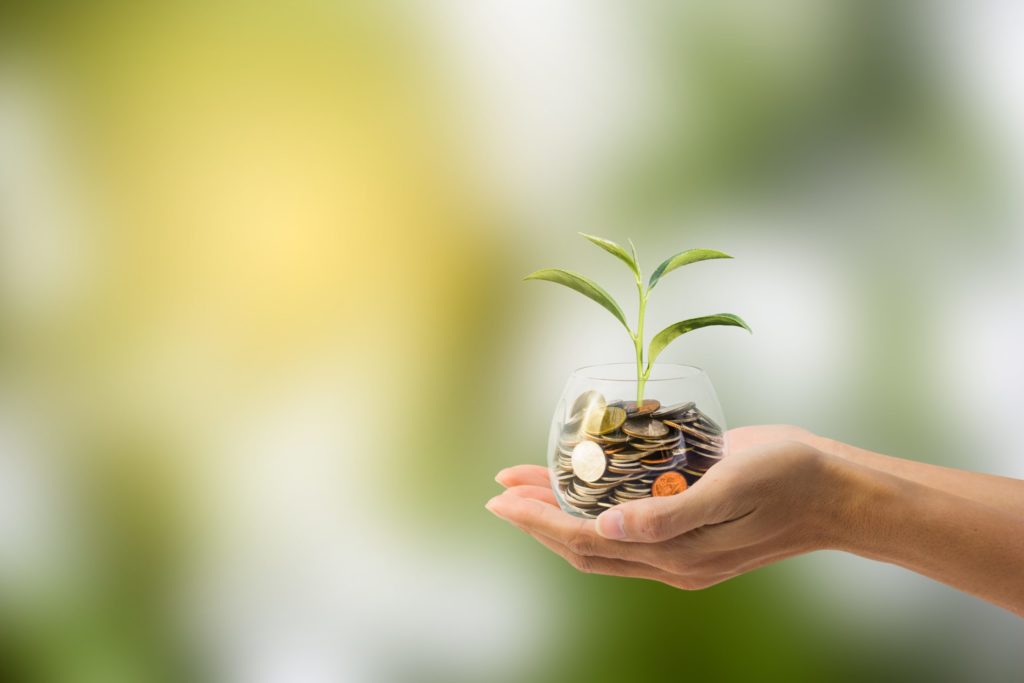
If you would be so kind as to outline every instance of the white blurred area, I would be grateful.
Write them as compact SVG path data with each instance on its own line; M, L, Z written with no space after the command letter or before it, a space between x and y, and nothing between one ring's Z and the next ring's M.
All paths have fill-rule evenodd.
M789 422L891 454L1024 478L1024 451L1018 428L1024 399L1024 110L1024 5L1008 0L937 2L922 33L931 45L931 67L991 151L1007 204L977 235L933 197L904 192L914 182L897 174L890 178L855 157L810 182L806 193L787 208L757 204L683 218L669 227L644 225L607 235L615 240L636 239L648 271L664 256L694 246L722 249L738 257L735 262L699 264L661 287L652 300L653 330L685 316L720 310L740 312L756 331L752 340L730 329L695 335L664 355L667 361L693 363L710 370L731 424ZM617 263L577 238L575 230L601 233L590 224L597 175L614 153L610 141L635 136L658 104L657 75L622 81L623 63L639 70L649 66L634 22L606 3L559 3L557 13L538 2L495 8L493 3L446 3L458 9L455 42L460 62L473 65L477 99L497 106L478 121L493 174L519 202L535 233L528 238L538 254L524 269L558 266L590 275L608 288L632 318L635 310L633 287ZM947 623L956 614L958 651L984 674L1015 661L1015 646L1024 630L1011 616L899 569L842 555L824 554L793 561L801 589L850 628L871 628L879 640L896 639L928 621ZM538 407L530 417L540 420L574 367L629 359L629 342L600 309L569 292L552 291L524 291L526 338L506 376L536 378L521 386L521 402ZM886 348L884 324L906 324L891 334L914 336L927 346L891 348L913 360L888 378L914 384L899 396L920 402L932 417L918 437L889 438L858 401L866 393L886 400L886 386L867 387L875 354ZM906 321L877 318L872 300L885 294L914 308ZM945 453L930 452L928 444L944 438L932 430L952 434ZM796 12L801 3L782 3Z
M551 610L566 606L555 584L532 572L535 560L502 550L499 542L469 548L457 531L428 529L364 483L388 450L367 436L394 428L378 401L402 400L401 363L378 375L370 365L320 349L229 413L208 412L224 396L201 332L176 337L172 319L164 337L123 362L155 371L157 411L190 459L181 484L196 522L173 602L177 627L193 638L219 680L261 683L408 680L420 669L442 680L516 680L535 658L553 651ZM830 204L815 193L790 207L737 206L609 237L637 239L647 268L675 250L702 245L733 253L736 262L699 264L658 289L651 329L682 315L730 309L744 316L756 330L753 337L729 330L697 335L664 355L666 360L708 368L731 424L790 421L849 440L901 455L931 460L930 453L896 453L907 441L871 433L875 416L856 403L876 345L883 345L870 302L888 287L920 309L912 326L935 347L920 350L921 375L905 375L933 405L956 395L961 442L973 444L969 468L1024 477L1018 413L1024 401L1024 147L1024 53L1019 2L943 2L931 30L948 51L940 71L996 147L1014 204L961 263L964 240L912 231L889 238L887 226L828 230ZM628 9L614 3L423 0L416 19L459 88L465 150L490 198L516 219L512 258L526 270L556 265L594 275L634 311L627 282L607 255L582 244L575 230L594 231L594 196L623 144L657 121L661 95L651 53ZM91 220L60 173L66 164L50 145L47 94L33 88L46 79L0 71L0 297L14 324L39 327L71 306L98 266L82 224ZM45 591L81 576L90 563L88 520L81 518L57 458L65 438L24 394L18 367L0 378L0 578L11 593ZM896 635L926 614L964 623L950 628L966 652L975 644L978 659L1009 658L1024 629L990 608L889 567L840 556L798 559L801 588L844 620ZM627 342L605 334L610 324L596 306L533 283L522 286L515 344L494 370L497 382L512 389L506 403L527 406L520 417L543 434L564 380L575 366L629 359ZM883 193L885 179L856 177L823 177L814 191L856 203ZM365 402L340 388L371 385L378 400ZM884 243L906 252L873 262L875 246ZM902 261L913 283L900 282Z
M461 86L465 115L458 135L467 139L468 155L483 173L499 202L521 221L520 227L544 235L554 230L573 235L562 227L586 221L601 174L632 133L646 125L657 110L659 91L650 78L649 55L632 12L616 3L563 0L555 3L532 0L512 3L496 1L423 0L423 23L432 30L434 44L451 79Z
M63 611L104 581L104 532L82 499L92 493L85 471L112 463L74 452L74 441L92 428L91 421L153 431L173 440L169 453L133 453L118 488L138 474L141 487L173 491L186 531L182 554L164 569L173 578L155 598L174 615L170 623L157 626L184 638L211 680L268 683L408 680L426 675L441 680L482 680L501 670L505 679L517 678L546 634L538 615L547 594L525 580L524 563L506 553L484 556L444 529L424 530L425 519L409 518L400 484L388 485L406 460L404 432L385 448L369 434L395 434L394 414L415 411L415 397L406 395L405 359L384 362L372 352L358 357L336 340L288 365L247 394L238 386L227 340L218 334L211 310L169 310L121 356L96 365L111 372L79 397L74 378L55 368L4 366L0 378L0 608L59 623ZM0 72L0 296L7 323L30 336L57 332L104 275L105 228L90 222L87 204L78 202L76 180L65 177L74 165L60 145L60 108L48 91L49 76L18 62ZM81 638L98 653L65 680L146 680L113 652L107 662L101 614L93 634ZM76 340L60 338L54 347L74 349ZM161 500L141 512L161 514Z
M324 367L280 392L277 400L197 448L209 449L200 459L210 465L199 472L195 504L203 519L214 521L198 569L182 602L187 629L215 664L216 680L268 682L362 680L407 680L421 670L469 679L484 678L494 667L514 673L519 665L509 642L527 650L538 645L537 608L515 597L530 590L508 562L496 563L469 550L455 536L415 533L416 521L401 522L387 507L400 505L377 475L380 458L388 457L359 426L376 423L374 415L352 397L339 397L339 378Z
M1024 356L1016 351L1024 338L1024 282L1019 268L1024 252L1024 64L1024 44L1018 39L1024 6L1008 0L938 3L924 32L936 47L929 53L955 99L990 144L1010 203L991 233L979 237L961 262L962 242L911 230L901 235L885 236L886 226L851 226L850 234L830 234L813 222L827 217L813 214L733 213L682 220L641 243L641 258L652 265L664 255L701 239L738 256L736 263L702 265L687 274L700 289L697 307L742 309L759 333L753 341L688 339L693 356L730 374L718 381L737 383L736 399L765 411L772 402L772 419L809 414L826 421L821 396L845 387L865 335L861 293L872 285L855 269L873 254L908 264L906 289L921 288L929 297L920 301L933 348L924 351L930 377L952 396L966 394L972 440L991 444L971 455L976 468L1021 475L1020 449L1014 446L1017 407L1022 403ZM614 263L575 236L574 227L585 231L597 171L613 152L613 141L631 137L659 103L635 21L611 3L515 3L440 3L451 61L462 65L478 115L471 131L497 185L523 204L537 234L529 238L542 259L530 258L532 266L562 265L601 278L633 315L632 287ZM576 367L629 355L627 342L602 333L608 325L596 308L576 301L571 292L526 292L533 318L525 327L531 340L520 351L520 366L549 384L536 388L541 396L557 396L558 381ZM855 202L885 187L850 187L842 177L822 180L821 190ZM683 283L663 297L688 291ZM740 384L739 377L756 377L756 382ZM959 226L969 239L972 226Z
M981 447L979 469L1024 479L1024 444L1020 437L1020 407L1024 405L1024 268L1024 143L1024 44L1017 29L1024 21L1024 5L1006 0L986 0L975 3L949 3L940 23L951 45L947 67L978 117L981 126L1001 152L997 159L1007 181L1009 239L1006 248L986 249L982 257L965 269L966 277L947 279L936 293L938 299L948 301L949 318L942 320L934 336L943 341L941 360L947 367L938 370L950 395L965 394L964 404L976 429L973 436Z

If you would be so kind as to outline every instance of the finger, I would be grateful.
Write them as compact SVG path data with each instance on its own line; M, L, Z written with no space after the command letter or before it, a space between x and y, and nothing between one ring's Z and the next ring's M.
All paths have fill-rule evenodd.
M658 566L667 560L665 550L658 547L616 542L606 539L597 534L593 520L577 518L566 513L560 509L540 501L521 497L506 492L488 501L487 508L494 514L533 533L541 534L562 544L576 554L642 562Z
M763 549L760 553L745 552L739 552L733 557L729 558L722 566L728 567L728 571L736 575L748 573L768 565L777 563L799 555L806 554L806 550L791 549L779 552L772 552L768 549Z
M750 573L768 565L776 563L804 553L794 550L773 553L766 549L761 553L752 553L746 550L732 555L718 557L714 562L706 563L700 568L684 574L694 577L689 579L695 587L704 588L712 586L732 578Z
M714 573L698 572L679 574L645 563L577 555L556 541L538 534L533 534L523 529L536 540L560 555L577 569L585 573L594 573L617 576L654 580L676 588L689 591L700 590L717 584L736 576L737 572Z
M506 494L538 500L558 508L558 503L553 491L549 486L518 485L507 488Z
M696 485L680 494L669 496L657 496L620 504L602 513L596 520L596 530L603 538L629 542L655 543L670 539L707 524L723 520L713 519L719 498L724 494L718 486L707 486L705 481L704 486Z
M536 540L566 560L569 564L582 573L590 573L631 578L637 578L657 581L670 585L676 586L680 578L664 570L643 563L624 560L577 554L558 541L540 534L532 533L528 528L519 527L525 532L529 534Z
M794 428L787 425L749 425L728 430L724 436L730 453L742 451L759 445L792 439L795 432Z
M690 553L683 547L668 550L674 555L685 554L691 556L691 561L677 561L667 566L629 559L605 557L574 552L567 545L536 530L511 521L512 524L564 558L573 566L585 573L594 573L656 580L684 590L699 590L719 583L733 577L800 553L792 552L772 553L769 543L757 548L751 548L708 556L701 552ZM628 549L634 551L647 548L640 544L631 544Z
M506 487L521 485L550 486L550 480L547 468L537 465L524 464L502 469L495 477L496 481Z
M680 575L696 577L731 576L743 574L763 566L774 563L805 552L793 549L780 549L776 543L766 542L754 546L722 551L681 552L672 570ZM714 532L716 527L709 526L680 537L676 541L685 541L691 536L706 531ZM699 543L706 546L706 541L702 538Z

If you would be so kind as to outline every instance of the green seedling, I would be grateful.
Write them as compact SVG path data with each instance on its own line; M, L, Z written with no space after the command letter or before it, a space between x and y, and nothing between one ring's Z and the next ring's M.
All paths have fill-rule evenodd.
M744 328L751 333L750 328L740 317L730 313L721 313L684 320L670 325L656 334L651 340L644 358L644 324L647 302L652 290L665 275L683 266L705 260L733 258L723 252L707 249L691 249L678 253L662 262L653 272L645 287L636 248L630 239L630 252L615 242L591 235L579 233L585 238L625 263L633 274L638 292L638 317L635 331L631 328L620 306L608 292L591 280L579 274L560 269L545 269L536 271L526 276L525 280L545 280L566 286L582 294L599 304L612 314L625 328L633 344L636 360L637 382L637 403L642 402L645 385L656 359L668 345L685 333L708 326L732 326Z

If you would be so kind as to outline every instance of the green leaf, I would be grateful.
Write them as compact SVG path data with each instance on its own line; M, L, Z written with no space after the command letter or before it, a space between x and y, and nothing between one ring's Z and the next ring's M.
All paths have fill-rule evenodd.
M560 269L542 269L525 276L524 280L544 280L561 284L578 292L598 303L610 312L629 330L628 324L621 308L607 292L593 281L581 275Z
M685 333L701 328L711 326L732 326L741 327L752 333L751 328L740 318L733 314L724 313L689 319L675 323L658 332L652 339L648 351L648 366L652 365L659 354L674 340Z
M581 232L579 234L601 248L615 256L628 265L637 278L640 278L639 267L635 258L628 253L624 248L615 242Z
M719 251L707 249L693 249L681 252L671 257L660 264L650 277L648 289L653 288L658 281L666 274L680 267L700 261L712 259L733 258L732 256Z

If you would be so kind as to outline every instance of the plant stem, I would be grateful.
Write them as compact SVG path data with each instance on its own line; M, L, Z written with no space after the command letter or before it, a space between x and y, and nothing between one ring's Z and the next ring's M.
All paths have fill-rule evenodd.
M648 292L646 292L640 279L638 277L637 282L639 301L637 332L633 339L635 348L637 369L637 394L636 401L638 405L643 401L643 396L645 384L650 372L650 368L644 369L643 357L644 325L645 311Z

